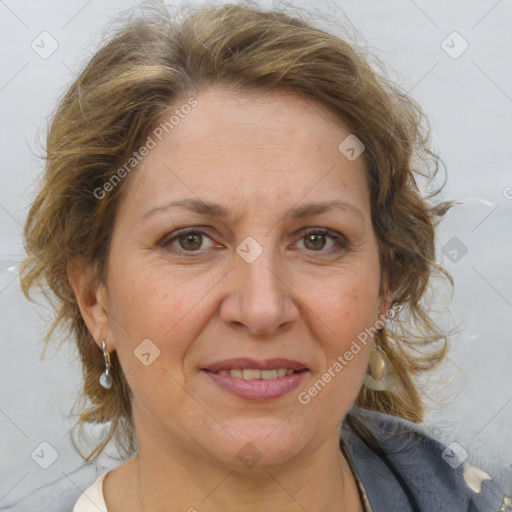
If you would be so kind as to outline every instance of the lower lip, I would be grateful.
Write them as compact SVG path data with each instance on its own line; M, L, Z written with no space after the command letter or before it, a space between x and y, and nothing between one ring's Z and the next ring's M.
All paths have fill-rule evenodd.
M266 380L262 379L248 380L227 375L219 374L205 370L200 370L204 373L216 384L220 387L236 396L250 400L268 400L278 398L298 388L302 381L309 372L308 370L302 370L287 376Z

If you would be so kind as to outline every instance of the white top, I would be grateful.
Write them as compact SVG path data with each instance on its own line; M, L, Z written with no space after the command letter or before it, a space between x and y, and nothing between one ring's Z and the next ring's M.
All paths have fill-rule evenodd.
M105 502L103 492L103 481L108 472L107 472L102 475L89 487L86 490L80 497L73 508L72 512L108 512Z

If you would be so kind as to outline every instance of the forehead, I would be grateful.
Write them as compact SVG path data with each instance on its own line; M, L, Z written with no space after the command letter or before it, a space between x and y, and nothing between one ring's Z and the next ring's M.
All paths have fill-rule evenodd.
M195 196L199 199L219 202L228 201L233 208L238 200L262 206L278 202L285 204L297 202L307 195L309 199L343 199L351 198L362 208L368 208L368 190L363 156L350 162L337 148L350 134L350 130L326 106L287 91L235 93L226 89L212 88L194 96L198 104L179 116L179 122L166 130L130 178L130 184L125 194L129 196L128 204L137 209L175 198ZM180 111L181 102L177 102L169 114L164 115L159 126L164 126L172 114ZM185 97L182 104L188 103Z

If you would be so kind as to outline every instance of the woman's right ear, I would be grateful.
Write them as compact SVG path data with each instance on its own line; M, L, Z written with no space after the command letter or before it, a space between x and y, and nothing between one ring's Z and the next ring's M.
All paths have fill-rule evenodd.
M68 267L68 278L73 290L83 318L91 334L101 349L101 340L105 338L110 331L109 319L107 305L107 290L105 285L99 282L95 269L91 266L85 266L73 261Z

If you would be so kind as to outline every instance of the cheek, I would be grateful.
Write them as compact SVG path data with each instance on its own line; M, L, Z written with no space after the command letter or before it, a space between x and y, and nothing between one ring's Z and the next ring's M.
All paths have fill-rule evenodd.
M305 389L304 401L311 400L314 409L320 414L331 407L338 408L342 413L346 412L346 408L355 400L360 388L367 368L372 342L373 332L372 328L376 320L376 308L378 297L378 283L373 278L373 272L358 272L354 268L327 282L323 282L320 290L314 294L310 292L308 299L312 314L311 321L317 328L316 336L322 356L322 360L316 376L317 385L312 388ZM320 399L314 398L317 392Z
M207 294L221 278L215 272L205 273L198 277L184 271L176 272L168 265L131 266L129 264L116 268L109 277L113 308L111 318L112 335L116 341L116 347L123 367L131 385L136 388L144 387L146 382L167 382L170 378L168 371L178 382L183 383L184 373L183 365L193 341L199 336L206 323L211 319L213 304L208 299ZM151 364L146 367L133 355L149 352Z
M339 303L342 313L337 315L334 319L339 319L336 326L339 332L350 332L352 338L355 334L354 330L359 331L371 325L375 320L376 294L372 287L366 287L358 286L356 287L350 287L343 296L339 298Z
M370 283L366 286L362 286L362 281L358 280L359 285L349 284L346 280L330 284L328 289L324 289L326 298L316 305L320 320L315 321L324 335L318 337L322 353L322 363L311 382L301 392L298 398L300 403L308 407L308 414L313 417L317 416L323 418L325 423L322 428L327 432L337 424L355 401L361 387L367 369L372 343L372 327L375 320L374 307L376 296L375 286ZM324 328L324 323L328 328Z
M153 336L158 337L173 328L181 319L186 317L204 294L204 288L191 281L184 272L178 273L168 266L157 265L138 266L129 262L113 271L109 280L112 293L112 298L115 304L115 313L119 321L124 323L127 331L136 333L149 337Z
M354 273L347 272L347 274L323 283L314 291L307 292L307 286L305 289L308 305L318 318L317 323L321 321L325 326L327 331L334 340L335 344L351 339L364 329L373 325L376 319L378 296L378 285L370 277L358 276Z

